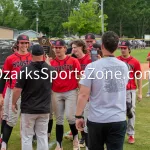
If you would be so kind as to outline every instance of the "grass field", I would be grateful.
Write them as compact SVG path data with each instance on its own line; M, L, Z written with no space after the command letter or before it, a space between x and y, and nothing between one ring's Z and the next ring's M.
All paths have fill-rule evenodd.
M130 146L127 142L127 137L126 137L124 146L124 150L150 150L150 129L149 131L150 125L150 116L149 118L150 110L150 98L146 98L146 94L148 86L145 86L143 89L143 99L141 103L137 102L136 107L136 119L135 132L136 130L135 139L136 140L135 144L131 145ZM20 132L19 121L17 125L14 129L12 133L12 135L9 142L8 150L21 150L20 137ZM138 59L141 63L146 63L146 57L149 51L150 50L132 50L132 55ZM64 139L63 144L64 150L71 150L72 148L72 142L68 140ZM55 141L55 123L54 123L51 140L51 142ZM69 129L68 123L66 121L65 123L65 131L66 133ZM115 54L116 56L120 55L120 51L118 49ZM56 145L54 144L51 149L51 150L55 150L54 149ZM144 80L143 83L143 85L148 81ZM85 150L84 147L83 150Z

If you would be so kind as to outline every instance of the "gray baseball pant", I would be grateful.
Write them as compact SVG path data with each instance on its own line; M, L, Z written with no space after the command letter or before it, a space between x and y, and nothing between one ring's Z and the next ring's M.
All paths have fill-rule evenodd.
M4 101L4 105L3 116L3 120L6 120L8 125L12 127L14 127L17 123L20 113L20 108L21 98L19 98L17 102L17 106L18 108L17 113L14 113L12 110L12 99L13 89L11 89L7 87L5 96Z
M134 125L135 127L135 114L136 100L136 90L127 90L127 101L131 103L132 101L132 107L131 111L133 115L133 118L129 119L128 118L127 129L127 135L131 136L135 134Z
M61 93L55 92L53 92L53 99L54 113L56 117L56 124L59 125L63 125L64 123L64 112L66 115L66 119L68 120L69 124L75 124L75 116L77 101L77 89L76 89L74 90L73 90Z
M150 75L149 73L148 80L149 84L148 85L148 90L147 95L150 96ZM150 72L150 69L149 70Z
M37 150L49 150L48 145L48 137L47 132L48 128L49 114L23 114L22 112L21 116L22 132L22 150L32 150L32 143L33 135L36 134L37 140Z

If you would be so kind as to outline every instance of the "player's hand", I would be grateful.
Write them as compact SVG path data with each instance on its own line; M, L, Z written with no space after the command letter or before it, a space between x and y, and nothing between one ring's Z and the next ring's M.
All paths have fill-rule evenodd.
M46 58L45 61L47 64L51 65L50 61L52 60L52 57L49 57L46 53L45 58Z
M142 100L142 94L138 94L137 99L139 102Z
M13 103L12 105L12 111L15 113L17 113L18 108L16 103L15 106Z
M97 55L98 59L101 59L101 56L99 54Z
M79 118L81 119L76 119L76 127L78 131L83 131L85 126L85 122L83 118Z
M4 103L4 100L2 94L0 94L0 107L1 109Z

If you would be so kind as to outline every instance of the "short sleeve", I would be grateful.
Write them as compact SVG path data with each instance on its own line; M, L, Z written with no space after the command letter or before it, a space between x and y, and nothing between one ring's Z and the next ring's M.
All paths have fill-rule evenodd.
M78 72L78 76L79 74L80 76L81 66L79 62L75 57L74 59L74 70L75 68Z
M92 68L90 63L89 65L87 65L84 71L84 73L81 78L80 83L79 81L80 84L85 86L91 88L92 84L92 76L91 78L92 74Z
M12 70L12 66L11 62L9 58L6 58L6 59L3 66L3 72L7 71L11 71Z
M25 84L26 76L25 71L25 67L23 67L18 74L16 83L15 87L23 89L23 88Z
M137 75L139 75L141 71L141 66L139 62L140 61L137 61L134 69L136 69L133 71L137 72Z
M51 73L50 74L50 78L55 78L57 73L55 68L51 66L49 66L49 70Z

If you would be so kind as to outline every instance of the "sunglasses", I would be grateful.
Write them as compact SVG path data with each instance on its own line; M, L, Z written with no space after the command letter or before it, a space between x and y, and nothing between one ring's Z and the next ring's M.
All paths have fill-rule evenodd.
M94 41L85 41L88 43L92 43Z
M20 42L20 44L30 44L27 42Z
M53 47L56 49L62 49L64 47L59 46L61 47Z

